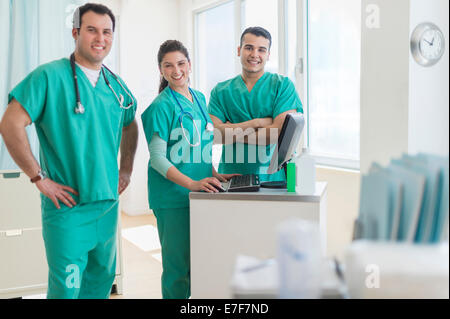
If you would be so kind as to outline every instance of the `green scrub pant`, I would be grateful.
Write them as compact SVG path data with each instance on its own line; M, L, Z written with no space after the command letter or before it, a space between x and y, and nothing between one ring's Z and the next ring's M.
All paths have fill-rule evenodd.
M72 208L62 205L60 211L53 207L42 207L43 235L49 269L47 299L108 299L115 276L116 264L116 245L118 214L118 201L109 200L79 205Z
M173 208L171 209L159 209L153 210L157 220L158 231L161 244L162 258L162 267L163 269L161 281L162 291L162 297L165 299L186 299L190 297L190 229L189 208Z

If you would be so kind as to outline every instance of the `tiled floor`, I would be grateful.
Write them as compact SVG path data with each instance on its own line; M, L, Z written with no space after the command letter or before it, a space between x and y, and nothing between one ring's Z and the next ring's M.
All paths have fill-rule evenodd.
M161 291L160 280L162 271L160 246L156 228L156 220L153 214L148 214L136 216L130 216L123 214L121 215L122 237L123 285L123 295L112 294L111 299L161 299Z

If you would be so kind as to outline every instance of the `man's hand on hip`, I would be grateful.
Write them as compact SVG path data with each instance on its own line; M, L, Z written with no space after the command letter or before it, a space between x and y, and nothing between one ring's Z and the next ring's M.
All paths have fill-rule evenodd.
M70 208L77 205L75 201L72 197L68 192L78 196L78 192L72 188L68 186L62 185L55 182L48 178L46 178L37 182L36 181L36 185L42 194L51 199L57 209L61 209L59 202L60 201Z

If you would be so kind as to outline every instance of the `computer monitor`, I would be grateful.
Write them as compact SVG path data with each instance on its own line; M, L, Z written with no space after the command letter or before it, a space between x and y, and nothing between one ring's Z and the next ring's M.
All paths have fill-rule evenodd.
M288 113L283 124L278 140L277 146L272 156L270 164L268 169L267 174L272 174L278 172L280 169L285 168L286 164L291 160L299 144L305 124L305 120L303 114L299 113ZM269 182L261 183L261 187L274 188L286 188L286 182L280 182Z

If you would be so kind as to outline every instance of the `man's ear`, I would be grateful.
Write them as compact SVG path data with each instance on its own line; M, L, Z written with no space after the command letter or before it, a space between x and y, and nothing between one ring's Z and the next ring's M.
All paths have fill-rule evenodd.
M75 40L77 40L79 34L78 33L78 29L74 28L72 30L72 35Z
M241 48L239 45L237 49L238 57L242 56L241 55Z

